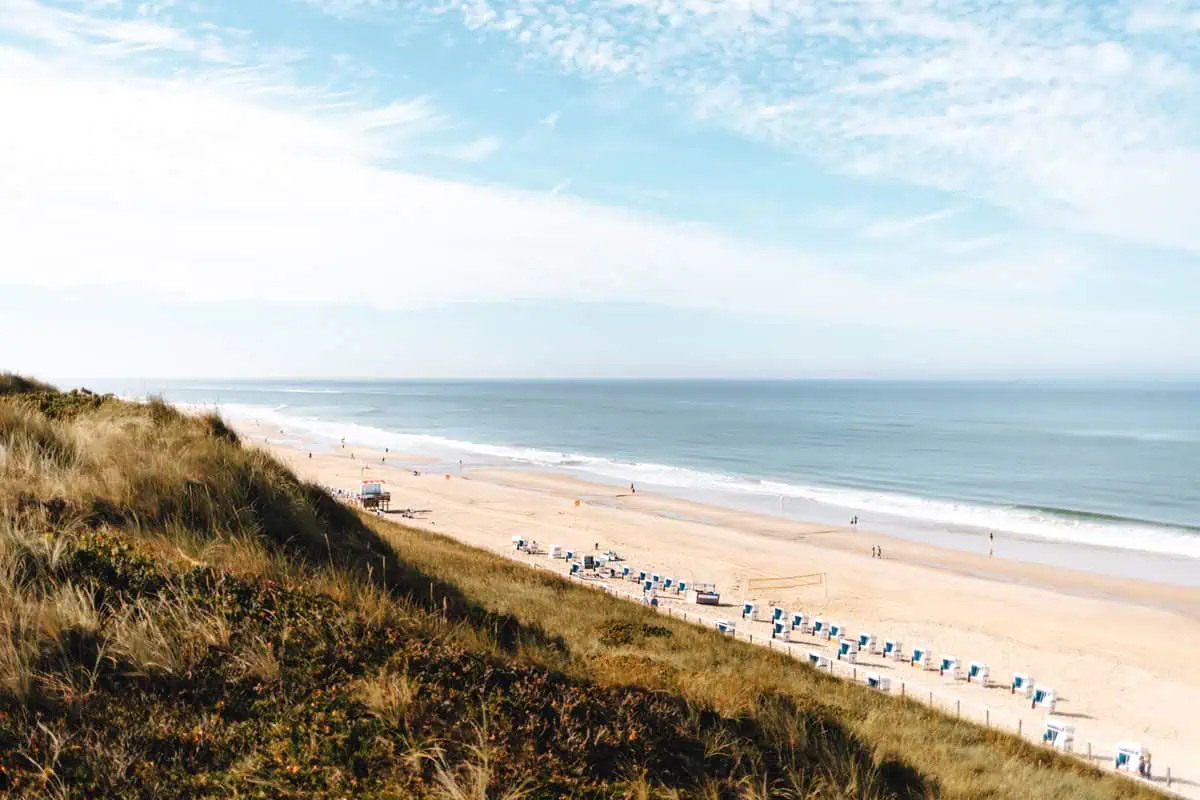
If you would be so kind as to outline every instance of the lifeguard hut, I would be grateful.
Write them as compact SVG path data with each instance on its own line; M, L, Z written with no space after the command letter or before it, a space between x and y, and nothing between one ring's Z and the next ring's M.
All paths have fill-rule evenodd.
M370 509L387 511L390 505L390 492L384 491L382 480L363 480L360 484L357 500L364 509Z

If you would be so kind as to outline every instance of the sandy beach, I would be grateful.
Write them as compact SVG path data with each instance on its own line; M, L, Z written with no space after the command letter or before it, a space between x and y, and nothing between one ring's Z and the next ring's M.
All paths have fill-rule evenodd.
M1076 726L1076 753L1092 751L1095 763L1108 768L1116 741L1137 741L1151 749L1156 777L1171 767L1174 791L1200 797L1200 593L1200 589L1101 576L1005 559L1002 547L992 556L947 550L851 528L811 524L703 505L654 493L585 482L565 476L496 469L429 473L430 462L358 447L328 453L278 442L279 430L238 421L239 432L293 466L303 476L328 486L354 491L363 475L386 481L394 510L417 509L412 518L390 515L404 524L434 531L512 558L511 536L519 534L544 546L559 544L587 553L615 549L630 565L690 580L717 583L726 607L701 610L711 619L736 617L742 599L780 605L842 623L849 633L871 632L878 638L928 646L935 654L988 663L995 687L986 689L864 654L858 669L877 671L905 684L905 691L967 717L1039 736L1047 715L1007 689L1013 671L1026 673L1058 693L1057 717ZM829 596L819 586L749 597L744 591L749 579L824 572ZM811 648L832 654L830 645L810 639L791 646L800 658ZM767 623L739 623L739 631L769 640ZM522 560L565 571L565 562L521 556ZM696 614L699 608L668 600L674 613ZM874 546L882 547L883 559L870 556Z

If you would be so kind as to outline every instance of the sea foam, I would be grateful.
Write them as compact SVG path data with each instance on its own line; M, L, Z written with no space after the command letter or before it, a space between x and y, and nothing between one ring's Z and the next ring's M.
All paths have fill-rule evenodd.
M770 500L802 501L842 509L852 514L870 514L945 528L990 531L1035 539L1200 558L1200 536L1197 531L1138 520L1106 520L1067 511L966 503L857 488L813 485L719 473L651 462L627 461L597 455L466 441L428 434L399 433L357 423L333 421L284 413L286 406L272 408L240 404L221 405L220 411L233 419L254 419L276 425L290 434L301 434L331 443L345 441L376 448L388 447L397 452L456 460L468 454L497 462L584 474L622 484L629 482L694 495L718 494Z

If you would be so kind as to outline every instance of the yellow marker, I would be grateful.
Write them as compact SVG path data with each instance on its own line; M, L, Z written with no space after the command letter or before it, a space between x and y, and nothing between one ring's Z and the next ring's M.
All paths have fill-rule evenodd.
M581 500L577 499L575 501L575 507L580 507L581 503Z

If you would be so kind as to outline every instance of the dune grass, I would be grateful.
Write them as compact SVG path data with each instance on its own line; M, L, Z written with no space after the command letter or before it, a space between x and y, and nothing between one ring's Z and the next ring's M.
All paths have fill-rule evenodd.
M60 393L35 381L0 375L0 794L16 797L338 797L523 798L527 797L868 798L964 797L1097 798L1157 796L1148 789L1008 736L831 678L801 664L440 537L352 512L257 449L245 447L219 417L186 417L159 401L136 405L84 392Z

